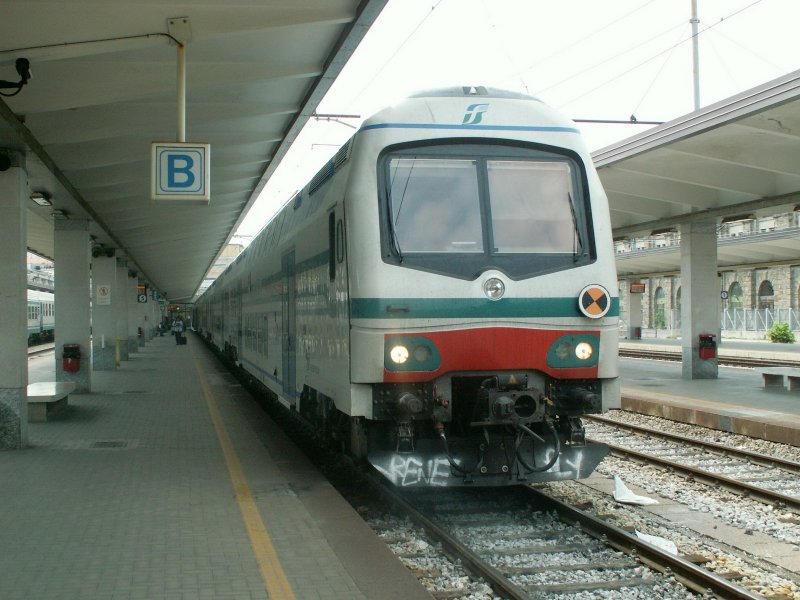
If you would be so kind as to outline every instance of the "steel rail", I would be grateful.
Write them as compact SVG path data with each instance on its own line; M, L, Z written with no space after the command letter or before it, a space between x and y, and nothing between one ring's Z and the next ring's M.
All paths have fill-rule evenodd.
M710 592L722 598L736 600L740 599L753 600L764 598L683 558L671 554L619 528L533 488L527 488L539 504L548 504L563 517L579 524L585 532L606 542L627 554L634 554L644 564L662 572L669 572L684 585L702 594Z
M381 481L377 480L375 476L370 474L368 479L378 492L387 502L397 505L418 525L425 529L431 537L440 542L447 553L460 560L469 571L487 580L492 588L497 592L513 600L528 600L531 596L513 583L501 573L481 558L475 553L389 488Z
M673 555L642 540L636 536L602 520L552 497L532 487L522 487L526 494L534 495L536 504L554 510L567 521L579 524L585 533L633 557L641 563L662 573L674 576L681 584L701 594L712 593L720 597L735 600L754 600L762 597L681 557ZM372 478L372 482L387 501L395 504L411 516L412 520L425 529L435 539L441 542L448 553L460 559L467 569L487 580L495 591L515 600L528 600L532 594L520 588L429 518L424 515L380 481Z
M725 356L717 355L717 364L725 366L754 367L752 368L765 367L800 367L800 361L788 359L776 359L732 356ZM682 353L671 350L662 350L619 348L619 357L648 359L674 361L678 362L682 361Z
M611 443L604 442L614 454L648 464L652 464L687 475L692 478L706 482L712 485L720 484L737 494L752 498L771 505L786 507L800 513L800 499L798 498L775 492L707 471L641 452L621 447ZM588 436L586 441L591 441Z
M752 451L734 448L719 443L702 440L676 433L650 430L644 426L621 422L599 415L582 415L583 419L610 425L615 427L650 436L688 444L720 453L722 455L751 461L764 467L778 467L800 473L800 463L785 459Z

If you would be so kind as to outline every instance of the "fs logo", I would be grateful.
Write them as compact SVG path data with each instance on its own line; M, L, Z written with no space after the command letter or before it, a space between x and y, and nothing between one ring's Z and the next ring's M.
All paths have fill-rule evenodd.
M468 106L461 125L475 125L481 122L483 114L488 111L489 104L472 104Z

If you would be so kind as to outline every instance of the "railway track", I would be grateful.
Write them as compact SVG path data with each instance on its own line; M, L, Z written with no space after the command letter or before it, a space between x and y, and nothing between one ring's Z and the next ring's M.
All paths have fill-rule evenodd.
M637 425L622 423L601 416L590 416L587 420L602 425L602 429L593 432L586 438L607 444L613 454L647 464L653 464L714 486L722 486L740 495L749 497L774 506L781 506L800 514L800 463L667 432L651 430Z
M503 490L503 494L484 490L439 490L403 495L375 480L376 488L387 502L402 510L451 556L461 562L475 575L487 581L498 595L516 600L585 593L607 596L623 589L637 597L688 598L691 592L703 594L711 593L724 598L759 598L747 590L682 558L664 551L613 525L529 487ZM458 589L433 594L438 598L457 598Z
M722 598L762 598L741 586L692 562L705 563L703 556L678 558L601 519L525 486L501 490L422 490L402 496L381 478L356 471L350 461L319 446L305 425L284 415L276 419L293 432L289 434L295 439L308 436L302 444L332 481L437 600L559 597L658 598L670 600L713 595ZM369 514L379 514L377 526Z
M754 368L783 367L800 367L800 361L788 359L761 358L726 355L718 355L717 359L718 365L725 366L748 367ZM679 362L683 359L681 351L667 350L658 350L631 348L621 348L619 350L619 356L627 358L636 358Z
M672 433L652 431L640 426L627 423L620 423L598 416L593 416L586 419L602 424L609 429L601 434L594 433L586 438L607 444L612 454L642 463L659 467L716 487L723 487L739 495L751 498L772 506L784 508L800 514L800 485L798 481L800 463L704 441ZM630 436L622 436L619 432L629 432ZM648 438L660 443L647 443Z

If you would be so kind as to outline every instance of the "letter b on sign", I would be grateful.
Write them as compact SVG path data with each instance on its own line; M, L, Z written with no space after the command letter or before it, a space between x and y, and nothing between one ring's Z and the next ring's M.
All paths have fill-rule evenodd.
M167 177L167 186L171 189L193 189L197 180L195 173L197 170L197 157L192 154L168 154L165 156L167 163L166 171Z
M154 200L203 201L207 202L210 198L209 160L210 150L209 144L169 143L153 142L152 147L152 184L151 195Z

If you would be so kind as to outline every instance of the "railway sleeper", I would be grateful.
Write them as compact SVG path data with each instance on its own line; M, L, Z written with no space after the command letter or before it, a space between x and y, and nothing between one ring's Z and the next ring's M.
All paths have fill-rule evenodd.
M586 546L575 544L560 544L556 545L522 546L510 548L490 549L484 549L478 550L479 555L484 557L495 556L512 556L530 554L545 554L568 553L580 553Z
M657 583L656 578L630 578L611 581L581 582L574 582L558 584L534 585L526 585L520 587L531 593L563 593L604 590L618 590L624 588L632 588L651 587Z
M620 559L613 561L592 562L575 564L568 564L544 566L508 566L496 567L506 576L533 574L561 571L582 571L587 570L622 569L631 568L639 565L631 560Z
M468 594L469 594L469 590L465 588L452 588L454 589L436 590L430 592L433 597L437 600L452 600L463 597Z

